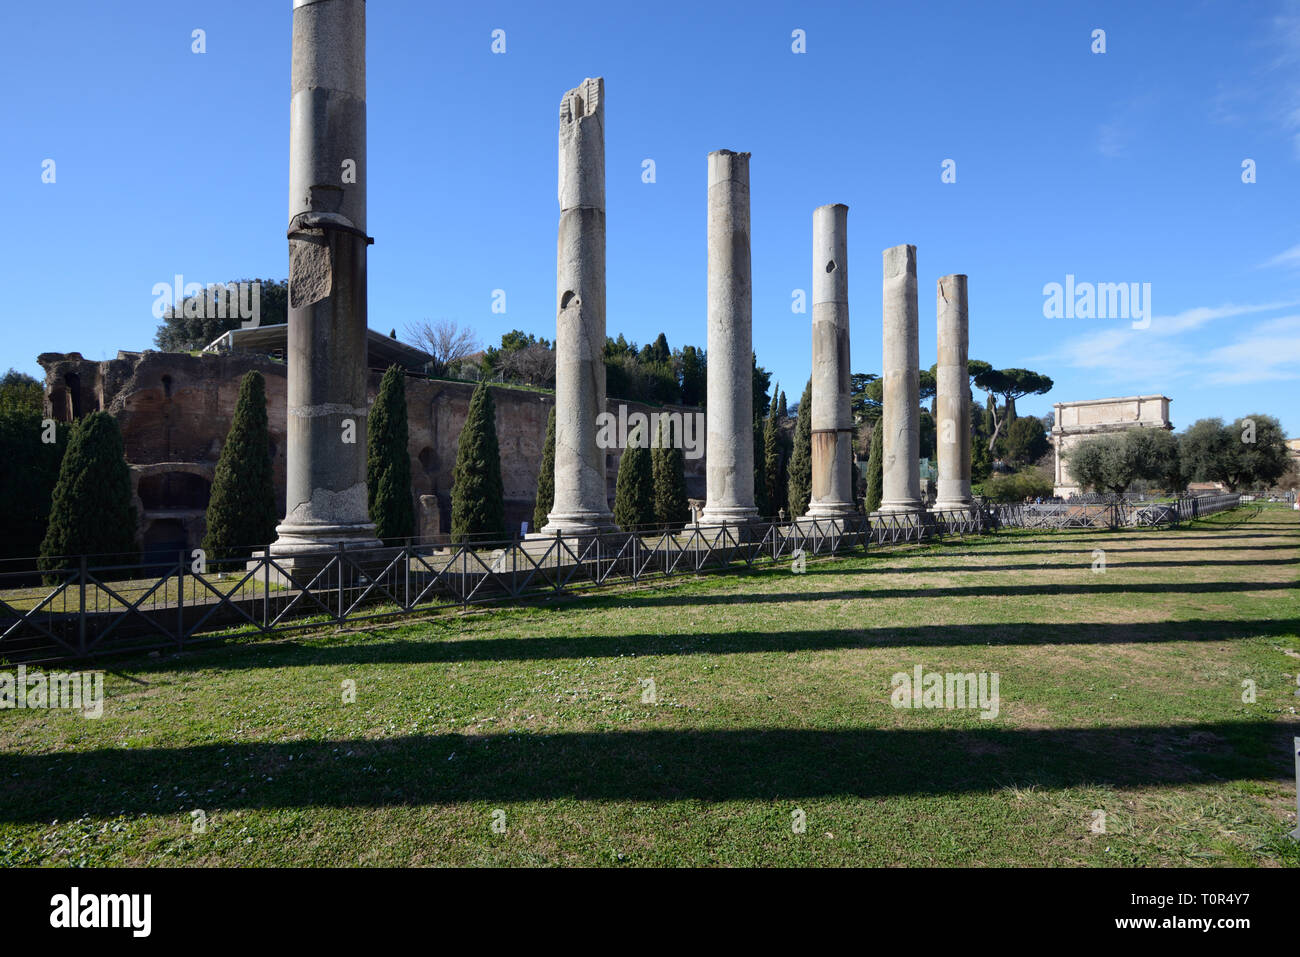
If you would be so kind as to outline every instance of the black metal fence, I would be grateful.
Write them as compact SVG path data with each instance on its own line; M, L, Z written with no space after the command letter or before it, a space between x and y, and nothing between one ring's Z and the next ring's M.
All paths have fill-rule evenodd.
M28 568L0 572L0 661L54 661L159 649L175 650L218 637L283 633L329 624L352 624L456 606L533 598L681 574L769 564L942 536L990 531L994 525L987 511L933 513L920 519L894 516L732 526L637 530L577 538L535 538L505 542L476 542L447 546L411 544L375 549L343 548L294 562L282 556L259 555L236 564L207 563L184 550L166 565L99 563L83 555L45 573L44 583Z
M1240 496L1210 496L1167 504L1150 522L1132 512L1134 505L1078 506L1074 512L1055 513L1056 506L998 506L904 516L885 515L735 526L640 529L580 538L546 538L440 546L414 543L375 549L338 548L294 563L282 556L261 555L236 563L206 563L193 553L179 552L171 563L112 563L81 556L37 575L32 562L0 569L0 662L45 662L159 649L178 650L195 643L220 637L278 634L330 624L354 624L451 607L564 594L612 584L786 562L794 568L801 559L952 535L988 533L1002 527L1118 527L1122 525L1171 524L1239 505Z
M1101 503L1073 498L1062 502L997 505L992 507L996 525L1002 527L1060 529L1073 528L1116 529L1126 527L1161 527L1172 526L1240 506L1242 495L1236 493L1185 497L1170 501L1117 500Z

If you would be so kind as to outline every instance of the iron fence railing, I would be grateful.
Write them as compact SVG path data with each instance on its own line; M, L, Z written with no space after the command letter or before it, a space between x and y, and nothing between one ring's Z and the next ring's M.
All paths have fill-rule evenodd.
M634 583L653 578L791 560L799 556L837 555L853 549L993 530L992 516L985 510L910 515L728 526L642 529L578 538L533 538L503 542L474 541L447 546L413 543L375 549L338 548L292 563L282 556L258 554L246 561L202 564L184 550L167 563L152 557L147 564L97 563L84 555L34 574L32 564L19 570L0 570L0 661L54 661L160 649L182 649L193 642L225 636L285 633L326 624L357 623L449 607L532 598L618 583Z
M1179 500L1147 515L1137 505L1081 506L1039 505L981 506L968 510L772 523L735 526L638 529L578 538L533 538L503 542L474 541L447 546L413 543L375 549L338 548L292 563L282 556L259 554L245 561L204 564L182 550L170 562L121 563L80 556L38 573L33 562L0 565L0 662L44 662L159 649L181 650L192 643L227 636L280 634L327 624L344 625L489 602L516 601L619 583L794 560L799 556L820 556L955 535L988 533L1002 527L1088 528L1177 523L1239 505L1240 496L1222 495Z
M1172 526L1240 506L1242 496L1236 493L1183 497L1173 501L1153 502L1123 500L1101 503L1071 499L1061 502L996 505L991 507L998 527L1037 528L1056 529L1079 528L1115 529L1123 527L1157 527Z

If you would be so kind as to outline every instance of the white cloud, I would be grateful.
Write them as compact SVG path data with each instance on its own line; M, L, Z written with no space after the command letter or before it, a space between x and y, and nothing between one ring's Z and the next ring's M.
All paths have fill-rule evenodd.
M1300 267L1300 245L1296 245L1285 251L1273 257L1261 265L1261 268L1266 268L1278 266L1283 266Z
M1123 382L1128 389L1169 388L1165 383L1195 375L1217 385L1300 378L1300 314L1271 318L1242 331L1239 323L1215 332L1214 343L1192 334L1217 320L1246 316L1296 306L1300 301L1258 304L1227 304L1216 307L1197 307L1177 314L1154 317L1149 329L1104 328L1065 339L1058 350L1034 360L1055 361L1086 371L1097 380Z

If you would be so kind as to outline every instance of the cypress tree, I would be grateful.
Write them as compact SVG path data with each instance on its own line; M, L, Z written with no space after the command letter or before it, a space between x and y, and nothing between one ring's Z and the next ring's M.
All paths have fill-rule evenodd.
M0 471L0 501L4 508L3 528L0 534L0 558L19 558L31 560L38 555L47 531L52 501L52 491L57 483L62 459L67 447L70 428L61 422L54 427L53 442L42 441L49 433L43 422L44 412L15 404L6 408L0 397L0 461L5 465Z
M756 415L753 424L753 457L754 503L760 517L766 517L774 513L768 495L768 484L766 474L766 463L763 420Z
M368 418L367 449L367 487L369 514L376 527L376 535L388 545L399 544L413 535L415 521L408 445L409 439L404 370L395 364L387 369L382 378L377 396Z
M620 458L616 484L614 514L615 522L624 529L631 529L635 526L653 524L655 520L653 476L648 439L642 426L638 425L628 439L628 444Z
M883 420L878 420L872 430L867 468L867 481L864 505L864 513L869 515L880 507L883 491Z
M861 474L855 454L851 458L851 497L855 510L858 505L861 480Z
M773 515L780 508L787 498L783 472L783 459L778 426L780 401L773 403L762 432L764 456L764 470L767 487L767 500Z
M275 538L275 530L279 516L274 488L264 378L254 369L243 376L230 428L218 460L206 515L206 531L202 546L210 560L246 557L253 547L269 545Z
M495 422L495 403L486 381L479 381L471 399L466 422L459 439L457 458L453 472L451 537L456 542L466 541L469 536L487 536L493 539L504 539L506 535L504 523L504 497L500 466L500 454Z
M538 531L545 526L554 502L554 474L556 419L556 406L552 405L549 412L542 462L538 478L536 499L533 518L534 531Z
M777 406L778 412L778 419L782 421L788 418L788 410L785 392L780 391L779 394Z
M654 519L657 524L682 527L689 518L689 507L685 480L684 453L682 447L675 447L669 430L665 429L666 418L660 420L659 439L658 447L652 450L652 468L654 491Z
M788 499L791 520L805 515L808 508L811 496L811 381L810 379L800 400L792 454L790 461L788 487Z
M138 556L135 539L137 518L131 497L131 483L121 435L116 419L109 413L101 411L85 416L72 429L53 492L47 531L41 545L39 567L45 571L64 566L59 556L93 555L99 563L132 563Z

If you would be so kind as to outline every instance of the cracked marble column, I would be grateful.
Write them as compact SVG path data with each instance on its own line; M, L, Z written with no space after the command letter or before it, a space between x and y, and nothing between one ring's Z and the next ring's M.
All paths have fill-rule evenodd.
M368 513L366 481L367 367L366 199L365 0L294 0L292 19L291 122L289 205L289 270L286 483L287 511L270 554L289 559L338 547L379 547Z
M854 512L852 481L852 432L847 254L847 205L835 204L818 207L813 214L812 390L811 394L812 488L807 517L819 519L841 518Z
M607 450L598 446L597 416L605 411L606 386L603 354L606 338L606 254L604 112L603 78L586 78L580 86L565 93L559 110L559 195L560 215L557 252L556 425L554 500L541 536L593 534L616 527L608 503L606 477Z
M883 470L881 512L905 515L923 511L920 482L919 457L919 382L918 293L916 267L916 246L899 245L883 251L883 354L883 414L878 427L884 429L882 446Z
M707 383L706 504L700 519L702 525L740 524L758 519L753 486L752 293L750 238L750 154L721 150L708 154L707 225Z
M955 274L942 277L937 284L937 325L936 422L938 461L937 495L934 510L966 510L972 506L970 424L971 412L968 370L968 304L966 275Z

